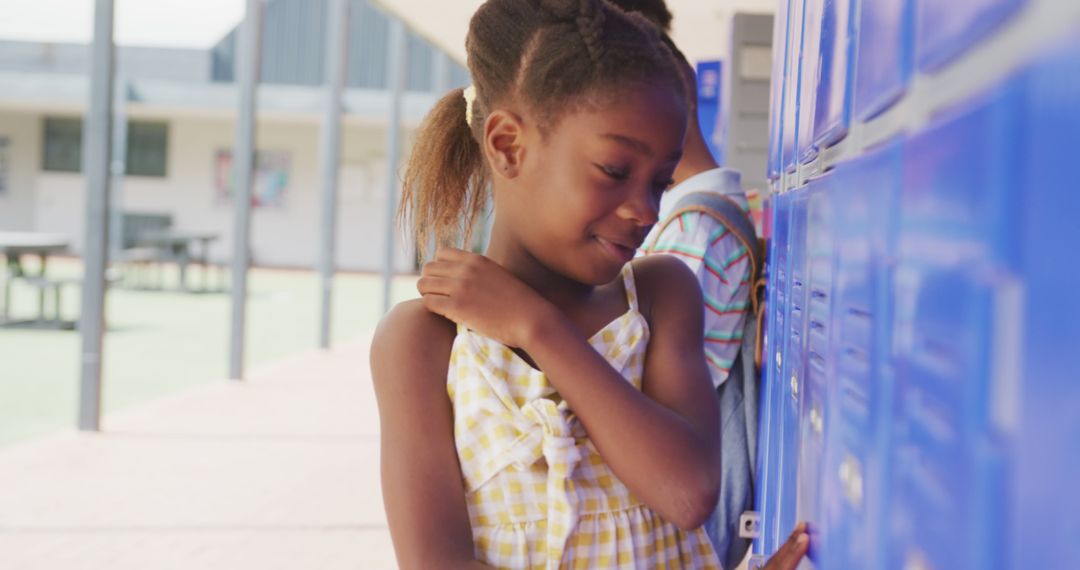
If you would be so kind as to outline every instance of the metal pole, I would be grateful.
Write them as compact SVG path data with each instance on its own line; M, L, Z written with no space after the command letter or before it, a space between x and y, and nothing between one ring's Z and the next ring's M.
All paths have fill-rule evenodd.
M331 0L328 5L326 27L328 32L325 47L327 104L323 127L321 175L323 182L323 199L321 221L321 239L319 267L321 288L321 302L319 347L326 350L331 345L331 311L336 239L336 219L338 195L341 131L342 95L346 70L348 44L349 0Z
M126 112L128 85L126 79L119 74L115 82L114 99L114 112L112 138L113 142L111 168L109 243L110 257L110 265L116 266L120 261L123 249L123 183L125 178L126 168L127 134L127 116Z
M444 52L440 50L435 52L432 67L432 91L436 96L440 98L451 89L451 68L450 57ZM435 237L431 235L428 239L426 244L415 243L417 248L423 248L423 255L419 256L426 261L430 261L433 257L437 248L437 241Z
M438 50L434 55L432 69L432 91L440 97L450 89L450 62L449 58L445 52Z
M240 97L237 121L236 142L233 155L234 211L234 243L232 264L230 353L229 364L229 378L241 381L244 371L244 345L246 325L247 276L250 260L249 251L251 228L251 196L255 155L255 121L256 87L259 77L261 45L263 0L247 0L246 15L241 31L239 82Z
M87 181L86 204L85 208L86 220L83 260L84 268L80 325L81 341L81 357L80 396L78 426L81 431L98 431L100 427L102 359L105 303L105 274L107 259L107 231L109 197L110 135L114 65L114 51L113 36L114 8L112 0L96 0L95 9L94 38L91 50L90 99L85 122L83 170Z
M405 29L401 21L395 18L391 20L388 55L388 88L391 95L386 154L387 158L387 205L385 235L385 253L382 271L383 291L383 313L389 312L391 304L391 290L394 271L395 229L395 215L397 207L398 187L398 166L400 151L400 129L402 110L402 102L407 74L407 49Z

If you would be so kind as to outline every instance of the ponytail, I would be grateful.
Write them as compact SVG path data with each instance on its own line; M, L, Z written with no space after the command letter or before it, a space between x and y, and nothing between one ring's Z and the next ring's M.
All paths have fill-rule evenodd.
M459 237L467 244L476 220L483 211L486 204L488 181L488 174L482 151L466 119L466 103L463 89L458 88L445 95L428 114L418 133L405 171L402 199L398 214L399 222L403 224L411 222L418 252L425 251L431 237L439 244L454 244Z
M399 222L411 224L418 249L423 252L434 238L439 245L453 245L470 240L473 228L486 206L492 176L482 149L484 121L491 111L508 104L518 105L533 116L542 134L564 114L587 98L621 94L629 84L668 84L681 95L685 94L684 78L673 62L671 50L663 44L659 30L640 15L626 14L604 0L486 0L472 17L465 43L470 74L477 89L471 93L472 113L467 122L465 90L457 89L444 96L429 113L419 131L405 171L402 201L398 214Z

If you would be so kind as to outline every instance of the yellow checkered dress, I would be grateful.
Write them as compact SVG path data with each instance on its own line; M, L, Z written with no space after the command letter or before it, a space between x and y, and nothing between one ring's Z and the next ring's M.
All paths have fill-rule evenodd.
M454 407L456 445L463 475L477 559L501 569L720 569L720 563L704 530L685 532L660 517L630 493L600 457L580 423L545 378L509 348L460 326L451 354L447 388ZM648 325L638 309L633 273L628 263L622 272L630 309L591 338L590 343L637 388L641 387L644 357L649 337Z

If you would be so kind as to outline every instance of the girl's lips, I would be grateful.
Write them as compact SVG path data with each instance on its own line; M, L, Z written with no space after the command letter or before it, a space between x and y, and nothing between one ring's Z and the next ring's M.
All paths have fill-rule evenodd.
M636 254L636 248L630 248L596 235L595 238L609 255L622 263L626 263L632 260Z

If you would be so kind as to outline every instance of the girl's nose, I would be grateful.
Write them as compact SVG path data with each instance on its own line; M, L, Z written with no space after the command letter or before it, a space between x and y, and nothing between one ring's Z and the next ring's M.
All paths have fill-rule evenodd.
M631 220L640 226L652 226L658 222L658 214L659 202L652 188L636 189L620 209L620 215L625 219Z

